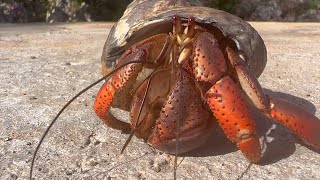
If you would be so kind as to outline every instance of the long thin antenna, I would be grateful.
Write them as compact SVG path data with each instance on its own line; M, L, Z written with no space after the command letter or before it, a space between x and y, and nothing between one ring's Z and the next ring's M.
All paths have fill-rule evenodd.
M148 80L146 90L143 97L141 105L139 109L138 116L133 128L131 131L130 135L129 136L126 141L121 150L121 154L123 153L125 149L128 145L132 138L138 125L139 125L138 121L139 121L141 115L142 109L144 105L146 98L147 95L149 90L151 81L154 75L162 71L165 71L169 69L161 69L156 71L155 71L150 74L147 78Z
M61 114L74 100L85 92L89 89L107 78L108 78L120 69L130 64L136 63L153 64L155 63L148 61L132 61L130 62L124 63L124 64L111 71L110 73L104 76L98 80L76 94L73 98L68 101L58 113L55 117L51 122L45 131L40 140L36 148L31 162L31 166L29 174L29 179L32 180L33 169L36 156L38 152L43 141L54 124Z

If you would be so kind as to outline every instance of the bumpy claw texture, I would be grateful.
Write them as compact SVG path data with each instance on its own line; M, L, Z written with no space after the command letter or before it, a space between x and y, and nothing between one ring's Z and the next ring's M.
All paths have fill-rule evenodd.
M271 108L271 115L272 117L280 122L290 129L300 137L307 143L313 146L318 149L320 149L320 119L310 113L295 105L291 103L284 100L274 98L270 98Z
M99 118L107 125L115 129L123 130L127 132L131 129L129 124L121 121L114 117L110 112L110 106L116 108L120 108L124 110L130 110L130 107L132 99L132 95L136 90L140 84L137 79L144 66L140 63L133 63L126 66L117 71L102 87L98 93L94 105L94 109ZM140 61L153 60L157 58L162 50L162 48L166 41L168 35L164 34L159 34L147 39L142 41L133 46L123 54L121 58L118 61L117 67L129 62L136 61Z
M210 89L206 94L207 100L211 110L216 118L217 118L220 125L229 139L237 144L238 147L249 160L255 162L259 161L261 154L261 150L258 138L256 136L255 123L243 98L241 93L238 88L230 77L226 76L219 81L213 86Z
M97 96L98 96L95 101L94 105L94 109L98 117L107 125L112 128L125 131L127 132L130 130L130 126L129 124L118 120L110 113L109 112L110 104L115 94L116 90L113 85L108 82L106 82L100 89Z
M205 142L210 134L210 130L214 127L214 123L213 118L206 109L201 99L200 94L197 90L191 77L184 72L180 72L183 74L178 78L174 87L169 94L167 99L163 105L160 113L160 117L156 120L155 129L153 133L150 137L149 142L155 147L163 151L174 154L186 152L191 150ZM178 143L179 148L176 150L176 143Z
M128 132L130 129L130 124L121 121L117 119L109 112L111 104L115 107L121 108L125 110L128 110L130 106L132 96L130 95L135 81L139 73L142 69L142 64L129 64L114 74L102 87L99 91L97 95L96 99L94 103L94 109L99 118L107 125L115 129L122 130ZM119 65L127 62L141 60L145 59L146 55L143 49L139 49L132 53L131 51L127 51L126 53L120 61ZM114 97L118 101L113 101Z
M219 47L219 45L216 39L212 34L205 32L203 33L202 33L198 36L194 46L194 56L193 63L194 73L197 80L205 81L211 83L215 83L227 69L226 67L226 63L223 55Z

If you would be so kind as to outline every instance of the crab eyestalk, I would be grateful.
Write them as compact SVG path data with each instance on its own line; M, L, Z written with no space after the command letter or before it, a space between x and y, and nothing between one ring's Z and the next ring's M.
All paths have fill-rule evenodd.
M189 17L188 19L188 23L187 28L185 28L184 33L188 39L188 37L193 37L195 33L195 18L193 17Z
M173 35L181 34L182 32L182 21L180 17L181 16L175 15L172 17L173 27Z

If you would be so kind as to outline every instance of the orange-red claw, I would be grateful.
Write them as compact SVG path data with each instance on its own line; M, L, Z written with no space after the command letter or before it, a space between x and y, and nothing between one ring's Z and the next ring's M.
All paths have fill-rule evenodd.
M132 98L132 93L136 90L138 82L137 78L144 66L140 63L132 63L134 64L129 64L115 72L109 80L102 87L99 91L96 98L94 105L94 109L96 113L99 117L104 123L112 128L128 132L131 128L130 129L130 124L119 120L112 115L112 113L109 113L110 107L119 108L125 110L129 110ZM158 34L142 41L135 45L131 46L121 57L118 61L116 68L126 63L133 61L140 61L153 60L157 60L157 57L162 57L162 53L164 48L168 46L167 41L168 34ZM145 63L145 67L149 67ZM154 68L152 64L149 66Z
M210 88L210 90L206 93L207 101L211 110L214 114L214 115L218 120L220 125L223 129L228 138L233 142L237 144L238 147L247 158L248 159L253 162L258 162L261 156L261 150L258 138L256 137L256 133L255 124L253 119L239 89L238 88L231 78L227 76L223 78Z
M130 128L130 124L127 123L119 120L114 117L111 113L109 113L111 101L112 101L114 96L115 96L116 90L112 84L108 81L101 87L98 93L94 103L94 108L95 112L100 119L107 125L112 128L120 130L127 132L129 132Z
M307 143L318 149L320 149L320 121L317 117L301 108L287 101L275 98L270 98L271 112L271 116L283 124L294 132L300 137Z

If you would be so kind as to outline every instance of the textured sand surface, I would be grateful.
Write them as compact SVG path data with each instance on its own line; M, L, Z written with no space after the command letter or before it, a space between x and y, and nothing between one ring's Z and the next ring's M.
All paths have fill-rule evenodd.
M63 105L74 95L89 84L102 76L99 65L102 47L112 24L103 23L47 25L39 24L0 24L0 170L0 179L27 179L32 154L41 136L48 124ZM160 152L154 152L141 140L134 138L122 156L120 150L128 135L106 127L96 116L93 111L92 105L100 84L89 91L75 101L59 119L49 134L39 152L34 171L35 179L172 179L174 157ZM178 179L320 179L320 152L311 149L302 144L288 131L280 125L272 123L257 115L259 130L266 148L263 156L262 164L249 166L248 162L237 149L220 134L213 136L211 141L201 148L178 159L180 163L177 173ZM252 23L264 39L268 50L268 61L266 69L259 79L266 93L270 95L280 97L300 105L320 118L320 23Z

